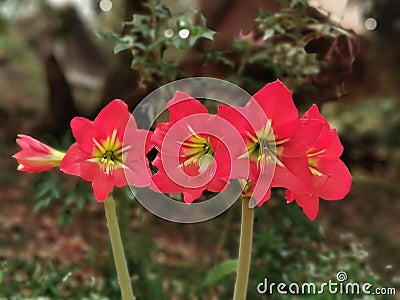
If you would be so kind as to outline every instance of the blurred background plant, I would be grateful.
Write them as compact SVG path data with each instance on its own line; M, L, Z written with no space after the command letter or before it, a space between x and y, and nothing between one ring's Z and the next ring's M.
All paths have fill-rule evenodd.
M31 134L60 149L65 149L73 142L67 128L73 116L82 115L91 118L109 101L115 98L124 99L132 109L146 95L161 85L177 79L194 76L212 76L232 81L252 93L268 82L279 78L293 90L297 106L302 110L314 102L321 106L323 114L338 130L345 148L344 158L355 178L350 195L343 201L322 204L319 219L311 223L295 205L285 204L281 190L262 208L256 210L253 260L248 299L264 299L255 288L265 277L274 282L324 282L333 279L339 271L346 271L353 282L370 282L375 286L400 288L400 259L398 255L400 231L397 219L400 211L398 182L400 178L399 103L399 46L398 41L400 12L390 0L350 1L340 12L327 10L326 1L287 0L273 1L228 1L224 0L174 1L77 1L35 0L30 1L0 0L0 146L0 193L3 205L0 215L0 298L9 299L33 298L116 299L119 294L108 244L102 208L93 199L88 184L53 172L29 176L16 173L16 163L9 157L17 151L14 140L17 133ZM166 222L148 213L133 200L127 190L120 189L118 211L126 245L128 262L139 299L230 299L233 285L239 228L240 209L236 205L219 217L204 223L187 225ZM348 28L342 25L349 20L359 20ZM346 15L358 10L356 18ZM338 294L331 299L348 299ZM270 299L283 299L278 295L271 295ZM323 296L304 299L327 299Z

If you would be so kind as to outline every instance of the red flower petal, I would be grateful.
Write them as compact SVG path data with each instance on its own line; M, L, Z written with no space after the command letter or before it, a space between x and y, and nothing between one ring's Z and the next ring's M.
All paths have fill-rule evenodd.
M81 150L80 146L76 143L70 147L61 163L60 170L65 173L72 175L79 176L88 181L90 181L96 176L102 172L102 171L98 164L94 162L86 161L92 157Z
M211 181L207 186L207 190L211 191L212 192L220 192L224 190L227 186L230 183L226 180L217 178L216 179Z
M300 127L300 123L298 119L294 119L296 120L291 120L287 122L282 122L278 125L272 125L273 135L274 133L275 141L277 142L295 137Z
M319 198L327 200L339 200L345 197L349 192L351 184L351 176L347 168L341 160L330 160L322 158L323 159L318 159L318 171L322 173L322 176L313 175L314 183L311 189L306 193L294 193L288 190L286 192L286 198L290 203L294 198L299 206L303 208L304 213L312 220L314 220L318 213Z
M287 188L285 192L285 197L287 201L287 203L290 203L294 201L295 199L295 194L289 190Z
M166 173L164 169L161 164L161 159L157 158L153 161L153 165L157 167L158 168L158 172L152 176L152 182L150 186L150 188L158 192L167 193L180 193L184 190L186 190L186 188L173 182Z
M326 200L338 200L342 199L349 193L352 181L351 175L348 169L344 163L340 160L333 160L322 158L318 159L317 168L318 171L324 174L324 176L315 176L315 185L318 189L315 194Z
M299 206L303 209L303 211L310 220L315 220L316 216L318 215L319 209L319 199L317 196L304 194L302 195L296 195L296 201Z
M307 152L314 144L319 136L320 136L321 130L324 124L321 121L313 119L309 119L307 120L303 120L297 131L293 132L294 134L282 145L283 150L280 155L283 157L292 157L305 156Z
M56 163L49 162L33 161L35 160L26 159L19 157L17 154L13 156L17 160L19 164L17 169L18 171L27 172L42 172L47 171L58 166Z
M194 202L196 200L200 198L204 189L200 188L198 189L192 189L183 191L184 201L189 204Z
M106 199L112 190L113 188L113 179L103 173L99 173L96 177L94 177L92 182L92 186L94 193L94 195L97 201L102 202Z
M312 153L323 152L318 156L333 159L338 159L343 152L343 148L336 130L330 128L329 124L325 118L320 114L318 109L316 105L314 105L306 112L301 120L302 124L311 120L319 120L323 123L320 134L315 142L312 147L311 151Z
M79 163L91 158L91 154L89 154L86 152L82 151L82 149L79 144L75 143L68 149L68 150L61 163L61 169L62 169L69 165Z
M52 152L52 148L33 138L29 136L21 134L19 134L17 139L16 141L17 143L21 148L25 156L37 156L39 152L40 153L45 154L51 154Z
M85 160L91 156L87 153L82 151L80 147L77 143L74 143L68 150L61 163L60 167L61 171L67 174L73 175L80 176L81 172L79 163Z
M97 138L96 133L96 128L94 123L85 118L81 117L75 117L71 122L71 126L72 132L76 142L83 151L89 154L93 153L93 138Z
M327 120L323 117L319 111L319 109L317 105L315 104L313 104L304 114L303 118L308 119L316 119L321 121L325 123L327 123Z
M312 181L313 177L309 170L307 157L303 157L289 158L285 158L283 161L284 167L277 165L275 169L275 172L272 183L272 187L281 187L286 188L292 191L297 194L307 193L310 189L312 185Z
M272 126L274 129L279 127L283 123L298 119L298 111L294 103L292 98L292 94L287 88L281 81L277 80L277 81L267 84L252 97L256 100L263 110L268 118L272 121Z
M124 168L118 168L116 169L115 169L112 175L113 180L113 184L117 187L122 187L128 185L128 178L126 175L126 170L125 172Z
M151 135L151 139L155 146L158 151L162 150L161 149L162 142L164 138L170 127L170 124L168 123L158 123L156 127L152 136Z
M151 139L152 137L152 133L146 130L142 130L136 129L134 130L129 128L126 133L123 143L125 150L123 153L123 159L129 161L143 160L147 160L145 156L154 146L154 145Z
M174 123L182 119L187 116L194 114L204 113L208 113L207 108L198 101L186 93L182 92L176 92L173 98L168 102L167 107L170 113L169 123Z
M133 166L128 164L126 168L123 169L126 180L130 185L133 185L137 187L144 187L149 186L150 183L151 185L151 173L148 162L143 160L137 160L135 164ZM121 186L122 185L117 185L117 182L116 184L117 186Z
M218 114L216 114L231 123L245 139L247 137L246 132L253 133L251 134L255 135L255 130L245 116L245 108L235 107L231 107L224 105L219 105L218 108ZM251 121L254 118L250 118Z
M94 121L94 123L97 127L102 129L104 136L98 136L97 138L101 139L105 139L106 137L111 136L114 130L117 130L117 138L122 142L127 124L131 117L131 114L129 113L127 104L123 100L116 99L112 101L102 109ZM136 124L133 119L129 124L130 129L136 129Z

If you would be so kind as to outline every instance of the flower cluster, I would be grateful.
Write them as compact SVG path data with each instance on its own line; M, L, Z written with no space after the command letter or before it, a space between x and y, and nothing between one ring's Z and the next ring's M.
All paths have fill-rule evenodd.
M315 219L318 213L319 198L327 200L338 200L344 198L350 190L351 182L351 176L347 168L339 158L343 151L337 132L331 128L326 120L320 113L317 106L313 105L302 118L298 119L298 111L293 101L291 93L279 80L268 84L255 94L245 107L234 107L220 106L218 114L232 123L242 135L246 142L247 149L243 150L243 158L250 158L251 175L245 178L245 174L235 174L237 178L247 179L251 183L250 188L255 201L260 206L270 198L270 188L278 187L287 189L286 196L288 202L295 200L310 219ZM266 166L273 164L275 170L270 185L263 182L267 178L271 169Z
M331 127L314 104L300 119L291 93L279 80L265 86L252 97L244 107L219 106L217 115L210 114L204 105L184 92L177 92L167 105L169 112L168 122L158 124L153 132L137 129L135 121L129 112L126 104L120 100L114 100L101 111L94 121L79 117L74 118L71 122L72 133L76 141L65 154L22 134L17 141L22 150L13 156L19 161L19 171L42 172L58 166L65 173L78 176L92 183L95 198L100 202L105 200L114 187L121 187L129 184L139 187L148 186L155 191L165 193L183 193L185 203L191 203L202 195L203 191L222 192L233 178L244 181L244 195L252 197L255 204L261 207L270 197L272 187L285 188L287 202L295 201L310 219L315 219L318 212L319 199L332 200L342 199L350 190L351 176L347 168L340 159L343 149L336 131ZM154 147L159 152L152 164L158 169L152 176L146 154Z

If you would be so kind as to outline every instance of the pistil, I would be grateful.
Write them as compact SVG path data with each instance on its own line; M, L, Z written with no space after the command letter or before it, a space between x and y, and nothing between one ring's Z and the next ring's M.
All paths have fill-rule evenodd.
M249 157L251 160L256 161L261 170L265 169L265 165L268 161L277 163L279 165L283 166L282 162L280 161L278 156L279 150L279 146L287 140L276 141L271 129L269 122L265 127L254 135L250 132L246 132L247 137L249 138L248 142L247 151L240 157Z

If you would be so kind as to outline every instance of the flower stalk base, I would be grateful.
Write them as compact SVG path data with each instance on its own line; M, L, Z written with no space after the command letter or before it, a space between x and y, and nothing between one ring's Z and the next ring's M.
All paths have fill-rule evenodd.
M105 201L104 204L107 223L112 250L120 287L123 300L134 300L136 299L133 293L131 282L128 270L121 237L115 207L115 202L111 194L110 194Z
M252 241L253 229L254 209L249 207L249 198L242 198L242 216L241 227L238 262L237 274L233 298L233 300L245 300L246 298L250 267L251 257Z

